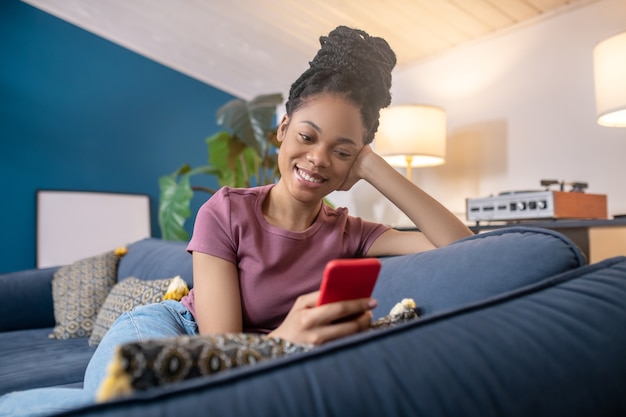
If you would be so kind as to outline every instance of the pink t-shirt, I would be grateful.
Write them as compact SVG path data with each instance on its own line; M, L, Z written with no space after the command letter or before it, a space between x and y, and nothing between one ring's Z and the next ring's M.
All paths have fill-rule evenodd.
M272 185L243 189L223 187L202 206L197 214L192 238L186 249L191 252L196 251L218 257L234 263L238 267L243 317L243 328L245 332L266 333L276 328L282 322L298 296L319 289L324 267L328 261L338 258L364 257L372 244L388 227L350 216L345 208L333 209L324 204L314 223L307 230L296 232L282 229L267 223L262 212L262 205ZM195 316L193 290L182 301Z

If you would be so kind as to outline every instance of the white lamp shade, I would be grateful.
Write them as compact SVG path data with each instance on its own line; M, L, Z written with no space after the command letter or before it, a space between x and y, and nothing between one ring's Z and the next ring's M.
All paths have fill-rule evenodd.
M380 124L374 140L374 150L393 166L406 167L409 160L411 166L420 167L440 165L445 162L446 144L446 115L443 109L435 106L417 105L400 105L382 109L380 113Z
M619 127L626 127L626 32L617 35L600 42L594 49L594 70L597 116L597 123L604 126Z

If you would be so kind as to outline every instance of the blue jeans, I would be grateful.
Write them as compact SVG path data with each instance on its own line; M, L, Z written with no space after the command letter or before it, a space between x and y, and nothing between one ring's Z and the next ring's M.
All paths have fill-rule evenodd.
M98 346L86 369L83 389L69 388L41 388L11 393L0 398L0 416L42 416L66 410L93 403L98 387L105 376L108 364L112 358L116 346L129 342L155 338L174 337L184 335L194 335L198 333L197 324L189 311L180 302L168 300L158 304L153 304L139 307L132 311L122 314L111 327Z

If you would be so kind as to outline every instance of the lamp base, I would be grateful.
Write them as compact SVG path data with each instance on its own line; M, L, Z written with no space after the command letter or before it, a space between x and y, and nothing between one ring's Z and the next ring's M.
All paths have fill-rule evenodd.
M406 170L406 175L408 180L412 182L412 166L413 156L411 155L405 155L407 167Z

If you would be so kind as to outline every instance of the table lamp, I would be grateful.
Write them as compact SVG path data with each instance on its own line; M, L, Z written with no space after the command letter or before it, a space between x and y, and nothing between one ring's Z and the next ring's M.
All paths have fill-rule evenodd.
M602 126L617 127L626 127L626 31L598 43L593 52L597 118L597 123Z
M398 105L382 109L380 113L380 124L374 140L374 150L393 166L398 167L406 167L406 177L412 181L412 167L423 167L440 165L445 162L446 142L446 120L445 111L439 107L427 105Z

